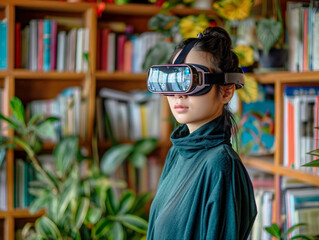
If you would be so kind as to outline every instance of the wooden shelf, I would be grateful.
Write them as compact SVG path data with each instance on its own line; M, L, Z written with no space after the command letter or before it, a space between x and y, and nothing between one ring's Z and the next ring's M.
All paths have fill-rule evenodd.
M0 219L3 218L9 217L9 216L17 218L27 218L34 217L36 218L43 215L44 214L44 210L34 214L33 215L31 214L30 213L28 209L14 209L16 210L8 211L0 211Z
M319 176L307 173L299 170L289 169L285 167L281 166L277 166L273 163L268 161L261 160L257 158L245 158L247 159L243 159L243 162L246 166L255 168L267 173L274 174L278 174L282 176L293 178L301 181L307 183L314 185L319 187Z
M8 74L8 72L6 71L0 70L0 78L5 78Z
M264 84L286 83L290 83L303 84L304 82L313 83L318 83L319 81L319 71L307 72L297 72L299 73L291 72L284 71L282 72L267 73L257 74L246 74L249 76L253 76L259 83Z
M39 10L52 11L67 12L80 13L85 11L89 8L91 8L93 3L83 2L73 3L69 2L53 1L33 0L27 0L29 1L21 0L12 0L13 4L18 7L22 7L28 9Z
M85 73L67 72L58 72L54 71L46 72L37 72L21 69L17 69L13 71L13 76L17 79L41 79L68 80L82 80L84 79L86 75Z
M146 73L131 73L119 72L109 73L105 71L97 71L95 75L97 80L112 81L145 81L146 83L147 75Z

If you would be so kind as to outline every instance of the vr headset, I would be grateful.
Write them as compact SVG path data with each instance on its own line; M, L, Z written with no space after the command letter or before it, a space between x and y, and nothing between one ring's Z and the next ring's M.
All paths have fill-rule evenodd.
M226 85L235 84L237 90L244 86L245 78L243 73L212 73L204 66L196 64L187 63L182 63L189 52L198 40L195 39L185 46L173 64L163 65L154 65L149 69L147 79L147 85L149 92L158 93L166 95L202 95L208 93L214 84Z

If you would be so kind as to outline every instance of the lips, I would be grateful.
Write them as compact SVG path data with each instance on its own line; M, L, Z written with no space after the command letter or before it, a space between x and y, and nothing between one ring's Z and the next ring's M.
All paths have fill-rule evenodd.
M174 104L174 108L176 112L181 113L186 112L188 109L188 107L180 104L176 104L175 106Z

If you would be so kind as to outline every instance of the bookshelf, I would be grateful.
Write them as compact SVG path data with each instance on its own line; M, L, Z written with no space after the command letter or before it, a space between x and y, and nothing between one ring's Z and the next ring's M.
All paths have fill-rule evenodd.
M319 86L319 74L318 70L313 72L300 72L296 73L288 72L281 72L258 74L251 74L260 84L273 84L275 91L275 153L272 160L255 157L244 157L243 161L245 165L273 175L275 180L275 194L274 217L279 224L281 221L281 217L280 208L281 204L280 195L281 188L280 183L280 177L289 177L319 187L319 176L303 172L299 170L289 169L283 166L283 143L284 125L283 114L284 116L283 102L284 86Z
M58 1L42 1L32 0L28 1L18 0L5 0L0 2L0 20L6 19L8 28L7 35L8 42L7 69L0 71L0 87L4 89L3 104L3 114L10 115L9 101L13 96L17 96L23 101L24 105L34 100L44 100L54 98L65 88L77 86L88 91L88 102L86 138L81 140L81 144L90 150L91 142L95 126L95 107L96 95L101 88L107 87L124 91L129 91L135 89L146 89L146 73L109 72L96 69L97 39L97 31L100 26L110 21L121 21L134 26L134 33L140 34L148 30L147 21L154 15L160 12L160 8L152 5L140 4L115 5L107 3L102 15L97 17L96 4L87 2L73 3ZM90 71L30 71L28 67L16 67L16 23L20 21L21 29L33 19L46 19L69 19L81 27L89 29L89 42L88 49L90 60ZM33 221L44 213L42 211L32 216L26 208L14 208L14 170L15 160L22 152L9 150L6 156L6 170L7 206L6 210L0 210L0 239L9 240L15 239L15 231L20 228L28 221ZM165 120L161 126L160 142L157 151L161 156L165 156L169 147L168 141L171 129L169 122ZM203 11L189 8L176 8L171 11L177 15L198 14ZM170 114L168 104L164 104L162 120L168 118ZM104 151L111 145L107 142L99 142L99 148ZM44 143L44 151L51 151L56 144ZM13 135L13 131L8 131L4 134ZM213 9L205 12L214 14Z
M96 69L97 39L97 30L99 26L109 21L120 21L128 23L135 27L134 32L142 33L148 30L147 22L150 17L160 12L160 8L150 5L132 4L120 5L107 4L101 17L97 16L94 4L86 2L72 3L58 1L14 0L2 0L0 4L0 20L6 18L8 23L8 53L7 70L0 71L0 87L5 90L4 102L8 103L13 96L17 96L22 99L24 104L37 99L51 99L67 87L78 86L88 90L87 138L82 140L82 144L90 148L90 140L93 135L95 123L95 98L99 90L105 87L126 91L146 88L146 73L109 72ZM55 16L78 19L82 26L88 28L90 32L89 39L90 64L91 74L84 72L31 71L15 67L15 23L19 21L24 24L35 18L43 18L47 16ZM248 166L274 175L275 180L275 196L280 196L280 177L285 175L319 187L319 177L301 171L288 169L282 166L283 152L283 86L288 85L319 85L319 72L305 72L301 73L279 72L281 73L251 74L262 84L273 84L275 88L275 101L276 111L275 118L276 126L275 131L276 151L271 161L258 158L243 158L243 162ZM14 209L14 167L15 151L9 150L6 156L7 170L7 211L0 211L0 239L10 240L14 239L15 230L29 220L35 219L44 212L40 212L31 216L27 209ZM159 147L160 156L165 156L170 145L169 140L171 127L168 121L163 121L162 126ZM184 7L171 10L173 14L178 15L198 14L203 11ZM275 202L275 219L280 223L280 198L276 197ZM163 104L163 119L167 119L170 115L168 104ZM10 114L8 104L3 104L3 111L6 115ZM53 150L54 144L45 143L44 150ZM110 146L108 142L101 142L98 147L105 149ZM212 10L207 10L207 14L217 14ZM13 135L11 130L6 134Z

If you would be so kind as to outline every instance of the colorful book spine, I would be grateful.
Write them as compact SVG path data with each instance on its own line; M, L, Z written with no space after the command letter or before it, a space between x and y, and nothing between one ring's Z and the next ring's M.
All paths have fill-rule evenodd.
M7 28L7 21L5 20L1 21L0 22L0 50L1 48L0 55L0 70L4 70L7 69L7 64L8 44L7 35L8 37Z
M51 20L51 34L50 51L50 70L56 70L57 56L57 21L55 20Z
M51 69L50 65L51 43L51 20L43 20L43 71L50 71ZM41 53L40 54L41 56Z
M20 22L16 22L15 27L15 68L21 68L21 24Z
M37 34L38 38L37 43L38 43L37 48L37 56L38 54L37 63L37 71L43 71L43 61L44 43L43 39L44 33L43 35L44 27L44 22L41 18L37 23L38 23L37 26L38 27Z

